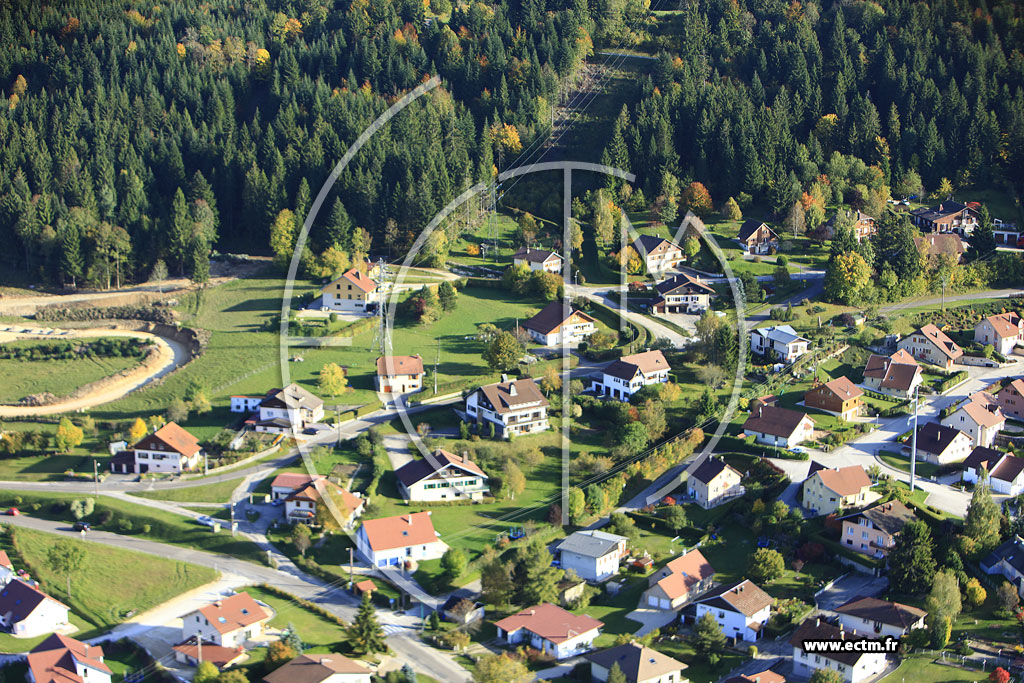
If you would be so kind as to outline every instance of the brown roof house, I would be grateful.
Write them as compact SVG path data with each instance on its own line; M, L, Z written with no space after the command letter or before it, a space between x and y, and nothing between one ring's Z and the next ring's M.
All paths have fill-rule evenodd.
M763 222L751 219L747 219L741 226L737 238L737 240L745 252L753 254L768 254L772 249L777 250L779 246L779 235Z
M302 654L262 678L262 683L371 683L372 671L363 663L335 653L328 654Z
M464 457L439 448L428 458L421 458L410 461L395 471L399 486L399 493L406 501L479 500L489 493L488 476L476 463Z
M448 546L441 540L432 523L430 510L382 518L363 521L356 535L356 545L359 552L375 567L398 567L407 562L441 558Z
M1019 420L1024 420L1024 379L1020 378L1015 378L1000 391L996 395L996 399L1004 415L1015 418Z
M770 669L766 669L761 671L734 676L725 680L724 683L786 683L786 678L782 675Z
M293 523L302 523L321 526L325 523L323 512L329 513L336 523L341 529L350 529L365 508L365 500L347 489L324 477L315 477L305 484L298 487L285 498L285 519Z
M693 549L667 563L664 567L648 577L649 587L644 593L639 606L674 611L712 588L715 570L698 549Z
M1003 453L990 448L982 447L976 447L964 462L963 480L972 483L976 483L981 480L983 469L987 476L986 483L994 492L1014 496L1024 492L1024 458L1018 457L1011 453Z
M606 682L613 667L617 664L627 683L684 683L687 679L683 671L687 668L686 664L634 641L586 655L585 659L591 663L591 677L593 681Z
M745 494L745 488L741 484L742 474L719 458L710 456L693 471L689 475L686 481L688 494L691 498L705 509L709 509Z
M798 677L806 679L817 669L830 669L839 673L845 683L859 683L872 678L886 669L888 656L883 652L862 652L855 649L824 653L813 651L804 643L828 640L833 641L859 641L869 637L874 638L874 634L845 629L842 624L834 625L820 618L809 618L801 624L788 641L793 647L793 664L794 672Z
M804 406L810 408L814 408L839 417L844 420L851 421L860 414L862 390L846 377L842 376L823 383L815 381L815 385L804 395Z
M419 354L410 356L381 356L376 359L376 372L375 381L377 391L382 393L403 394L417 392L423 389L424 368L422 358Z
M872 482L862 466L856 465L840 468L828 468L815 461L811 461L808 478L802 484L802 503L803 507L818 515L826 515L847 508L866 504Z
M932 267L937 265L939 257L945 255L954 263L962 263L966 252L966 248L963 241L957 234L931 233L926 235L914 238L915 245L927 264Z
M604 623L586 615L576 615L556 605L549 603L543 603L519 612L496 622L498 639L511 646L523 645L534 648L553 657L557 660L584 654L592 649L594 640L600 635L600 630Z
M979 321L975 327L974 341L984 345L992 344L996 351L1005 356L1012 354L1014 349L1018 345L1024 345L1024 319L1017 312L1007 312L986 317Z
M927 362L949 370L953 368L954 362L963 355L963 350L934 324L926 324L898 342L898 347L908 352L913 358Z
M503 438L544 431L549 428L547 409L549 404L532 378L508 380L504 375L501 382L480 387L466 398L466 412L470 419L482 425L487 424L494 425L495 435Z
M528 246L519 248L513 256L513 266L526 265L532 271L545 271L557 275L561 275L563 271L563 260L560 254L553 251L533 248Z
M980 391L973 394L952 413L940 421L943 425L956 428L970 436L974 446L981 446L992 447L996 434L1004 428L1006 420L996 398L991 393Z
M634 248L644 261L647 271L654 275L660 274L677 267L685 260L685 255L679 245L667 239L652 235L641 235L634 243Z
M877 504L842 518L841 543L855 551L876 558L885 558L894 545L896 537L905 525L914 519L914 513L903 504L896 500Z
M651 305L655 313L697 313L708 310L710 304L710 298L717 295L715 290L700 279L685 273L680 273L655 285L657 296Z
M556 346L564 343L572 345L583 341L597 330L595 319L582 311L576 310L560 301L552 301L533 317L522 324L535 342L544 346Z
M88 644L63 635L53 634L44 640L29 652L26 658L29 671L28 680L34 683L111 683L112 671L104 662L104 652L101 646Z
M378 303L380 299L380 294L377 283L357 268L351 268L336 279L324 286L322 290L321 309L325 311L338 311L363 315L368 314L368 306L372 303Z
M202 448L195 437L174 422L168 422L156 431L143 437L130 450L120 453L111 460L111 470L115 472L140 474L150 472L162 472L179 473L196 469L199 465L203 456Z
M963 461L970 454L973 444L970 436L953 427L943 425L935 422L931 422L918 427L916 443L918 458L930 463L939 465ZM912 449L912 444L909 438L901 450L908 455Z
M743 430L746 435L753 435L758 443L791 449L803 442L811 439L815 422L805 413L785 408L774 406L762 406L753 410L743 426Z
M247 593L243 592L213 602L183 616L182 621L182 644L195 644L198 639L203 639L205 652L207 642L227 648L245 647L246 642L261 635L266 624L272 616L270 610L265 608Z
M911 221L924 232L943 233L955 233L962 236L970 235L980 218L980 214L973 203L969 204L949 200L932 207L923 207L910 212Z
M911 398L922 381L923 371L915 359L906 350L900 349L889 356L871 354L868 359L864 371L864 386L883 394L899 398Z
M737 641L754 641L759 639L771 613L772 598L765 591L749 580L745 579L736 583L715 587L696 600L696 620L702 618L704 614L711 613L721 628L724 635Z
M927 612L918 608L900 603L882 600L871 597L858 597L838 607L834 610L838 615L839 622L848 630L859 633L872 634L876 637L891 636L897 638L905 636L911 629L924 628Z
M661 350L651 350L645 352L624 356L608 365L593 380L592 389L599 394L622 401L628 401L633 394L648 385L668 382L670 367Z

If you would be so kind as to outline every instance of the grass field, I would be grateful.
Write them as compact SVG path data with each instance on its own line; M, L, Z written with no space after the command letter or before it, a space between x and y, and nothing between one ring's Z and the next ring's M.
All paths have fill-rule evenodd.
M0 404L14 404L28 396L41 393L51 393L57 396L67 396L80 387L138 365L142 359L129 357L108 357L104 358L82 358L62 360L28 360L0 359L0 375L4 380L0 385ZM27 348L53 342L50 340L8 342L5 347ZM75 341L97 341L94 339L83 339Z
M968 670L963 668L936 663L931 656L916 655L905 659L895 671L882 679L879 683L903 683L908 680L918 683L953 683L966 682L975 683L988 679L988 673L978 670Z
M43 584L44 590L70 607L88 631L101 631L121 622L131 613L140 613L187 591L215 580L218 573L212 569L136 552L92 543L80 543L86 555L81 569L72 575L71 596L66 595L66 579L49 568L47 552L60 538L56 535L18 527L14 533L16 553L32 575ZM17 643L20 652L28 642L21 639L11 639ZM0 640L0 650L9 644Z
M305 652L330 652L333 647L346 639L345 631L339 626L297 604L269 592L257 586L250 586L242 590L249 593L252 597L269 605L274 609L276 614L269 624L272 628L284 629L292 624L306 646Z
M879 458L888 465L905 472L910 472L910 465L909 456L903 456L897 453L889 451L880 451ZM934 476L939 466L922 460L918 460L915 465L915 471L917 475L930 478Z
M231 493L242 483L242 478L228 480L209 484L173 489L159 489L151 491L140 492L131 494L149 499L181 502L185 503L196 502L204 502L225 503L230 502Z

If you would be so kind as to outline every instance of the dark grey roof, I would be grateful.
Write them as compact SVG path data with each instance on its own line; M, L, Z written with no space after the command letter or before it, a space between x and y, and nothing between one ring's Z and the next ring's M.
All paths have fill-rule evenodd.
M860 633L855 635L850 631L846 631L819 618L809 618L800 625L788 642L795 647L803 647L804 641L810 640L814 641L827 640L862 640L866 637ZM848 666L855 666L864 653L842 651L844 652L815 653L827 659L840 662Z
M655 286L656 291L662 295L679 290L683 290L688 293L693 293L715 295L716 293L714 289L708 285L684 273L681 273L665 280Z
M597 558L603 557L616 548L620 542L629 539L625 537L597 530L585 530L576 532L562 540L556 548L561 552L570 552L588 557Z
M514 255L513 259L522 259L531 262L542 263L546 261L553 255L561 260L561 256L555 252L549 250L537 249L526 247L521 247Z
M761 406L751 413L743 426L744 431L751 431L785 438L789 438L807 415L802 412L775 406Z
M739 472L732 468L719 458L709 457L691 474L691 477L705 484L709 483L723 471L727 469L732 469L739 474Z
M1003 453L995 449L982 446L976 446L972 451L968 457L961 463L964 469L973 469L977 470L983 468L991 470L1003 455Z
M1002 560L1004 560L1018 572L1024 575L1024 540L1017 535L999 546L985 557L980 563L983 569L988 570Z
M916 444L918 449L935 455L939 455L945 451L957 436L961 432L955 428L946 426L936 422L930 422L918 428L917 439Z
M962 203L954 201L945 201L936 206L930 207L924 207L911 211L910 214L926 221L932 222L960 212L969 207Z
M991 478L1009 482L1013 482L1024 469L1024 459L1011 454L1008 454L1000 460L998 465L992 469L990 476Z
M737 239L741 241L745 241L758 230L762 225L769 229L777 238L777 234L773 230L762 221L754 219L747 219L741 226Z
M893 535L900 532L907 523L914 520L914 512L898 501L894 500L885 503L881 503L845 517L844 519L853 518L862 516L871 521L874 526L888 534Z
M837 613L849 615L867 620L874 621L906 629L911 627L923 618L927 616L927 612L918 608L900 603L887 601L871 597L858 597L836 608Z

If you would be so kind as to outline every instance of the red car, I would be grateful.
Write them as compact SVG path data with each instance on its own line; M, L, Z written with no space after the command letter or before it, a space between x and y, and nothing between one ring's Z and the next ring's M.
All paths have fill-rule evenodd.
M8 516L16 516L20 515L20 512L18 508L14 507L12 507L7 510L5 514Z

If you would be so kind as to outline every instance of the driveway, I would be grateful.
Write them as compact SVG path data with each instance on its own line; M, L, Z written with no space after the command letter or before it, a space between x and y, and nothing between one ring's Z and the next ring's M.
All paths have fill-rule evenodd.
M871 597L882 593L888 585L889 581L884 577L876 577L851 570L850 573L839 579L830 587L819 594L816 598L816 605L818 609L831 611L857 597Z

